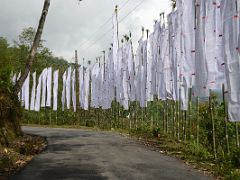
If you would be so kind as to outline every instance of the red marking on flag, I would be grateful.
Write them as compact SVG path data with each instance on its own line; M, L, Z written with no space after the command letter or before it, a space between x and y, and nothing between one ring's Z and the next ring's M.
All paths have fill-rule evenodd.
M235 19L238 19L238 15L236 15L232 17Z

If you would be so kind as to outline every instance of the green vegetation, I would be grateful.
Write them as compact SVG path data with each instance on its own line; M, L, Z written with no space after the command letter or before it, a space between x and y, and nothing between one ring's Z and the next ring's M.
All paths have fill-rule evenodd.
M0 144L4 145L8 145L10 141L22 135L19 122L21 121L22 117L22 109L18 100L18 98L14 91L10 78L13 73L18 73L24 70L27 57L32 44L35 33L35 30L32 28L25 28L19 36L19 39L12 44L14 45L10 45L6 38L0 37L0 108L1 112L0 117ZM68 62L61 58L54 57L49 49L43 45L43 40L39 46L37 54L32 68L32 72L36 71L39 75L44 68L51 66L54 68L59 69L62 73L68 66Z

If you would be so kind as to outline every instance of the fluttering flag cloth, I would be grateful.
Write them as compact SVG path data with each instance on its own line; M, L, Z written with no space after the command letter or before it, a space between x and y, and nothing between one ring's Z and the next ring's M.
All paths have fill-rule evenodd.
M28 73L28 75L25 81L24 86L24 98L25 110L29 110L29 92L30 78L30 73Z
M47 68L45 68L42 73L42 96L41 103L41 107L46 107L46 96L47 82Z
M35 111L39 112L40 110L40 106L41 100L40 102L41 97L41 93L42 79L43 72L42 72L39 77L38 79L38 83L36 91L35 107Z
M76 107L77 109L76 104L76 90L75 85L76 81L75 83L76 79L76 72L75 74L76 70L74 69L72 73L72 97L73 109L75 113L76 111Z
M52 92L52 67L48 67L50 68L47 68L47 94L46 107L51 107Z
M147 47L147 52L146 56L147 56L145 60L146 60L147 71L146 74L146 101L151 102L149 101L153 101L153 95L154 95L152 86L153 78L153 50L151 46L153 42L153 33L152 33L147 41L147 42L146 46L147 45L146 49Z
M62 103L62 111L64 111L66 99L66 81L67 77L65 76L67 76L67 72L65 71L62 78L63 80L63 84L62 95L61 99Z
M240 59L238 50L238 46L239 24L239 11L236 6L237 6L236 1L223 0L223 5L222 3L223 9L223 25L224 35L225 55L226 77L226 79L228 87L229 98L228 99L228 109L229 117L230 121L240 121L240 66Z
M195 45L195 0L182 0L182 6L180 11L182 14L182 34L183 42L182 40L183 52L183 56L182 60L183 66L183 70L182 72L186 82L188 88L191 88L194 83L193 78L194 80L195 72L195 54L196 50Z
M98 63L96 63L93 67L91 71L91 107L95 108L99 108L99 96L98 98L99 92L98 92L99 90L99 83L98 79L100 71Z
M112 20L113 22L113 49L112 47L113 54L113 58L114 72L117 72L118 60L119 43L118 34L118 14L117 10L115 10L113 16ZM117 79L114 79L115 83L117 83L116 80ZM113 78L117 78L116 76Z
M79 99L80 107L83 108L84 108L84 72L83 67L79 67Z
M20 71L17 77L17 82L19 80L21 76L21 72ZM21 90L18 94L18 99L21 100Z
M196 71L195 69L196 76L195 81L194 92L195 96L202 97L208 97L209 95L209 91L207 87L208 75L206 63L206 57L205 38L206 40L205 33L206 5L206 0L197 0L196 13L196 40L196 57L195 55L196 61Z
M135 60L135 78L134 82L136 91L136 101L140 102L141 100L141 73L142 69L143 55L143 43L142 38L138 41L139 45L137 49Z
M84 92L84 104L83 109L85 110L89 110L89 91L90 77L90 71L91 70L87 69L84 76L84 90L83 88Z
M13 85L17 84L16 83L17 77L16 73L12 76L11 80Z
M36 110L35 109L35 105L36 91L36 73L35 71L32 75L33 81L31 94L30 109L32 111Z
M53 111L57 111L58 107L58 84L59 74L59 70L55 70L53 74Z
M72 73L72 69L73 68L69 67L67 72L66 87L66 102L67 108L69 111L71 104L71 79L72 75L71 77Z

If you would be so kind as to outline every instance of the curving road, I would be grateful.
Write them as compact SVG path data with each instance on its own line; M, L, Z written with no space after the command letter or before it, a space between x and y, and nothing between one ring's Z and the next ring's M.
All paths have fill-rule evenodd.
M47 137L48 143L48 149L33 159L25 168L10 179L15 180L58 180L62 179L73 180L103 180L108 179L113 180L117 179L122 180L156 180L160 179L167 180L189 180L206 180L211 179L185 165L183 162L148 149L142 145L140 145L133 140L110 132L99 132L87 130L71 129L62 129L42 128L24 127L24 132L39 135Z

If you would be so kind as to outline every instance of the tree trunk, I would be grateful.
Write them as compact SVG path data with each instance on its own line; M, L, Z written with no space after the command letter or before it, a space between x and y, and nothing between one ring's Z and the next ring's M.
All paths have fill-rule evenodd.
M27 59L24 74L23 72L20 78L17 82L14 88L16 93L20 92L21 89L24 82L27 77L29 72L30 72L33 62L37 52L37 49L39 45L41 38L45 22L47 14L48 14L48 10L50 5L50 0L45 0L41 16L38 27L34 40L34 41L28 56Z

